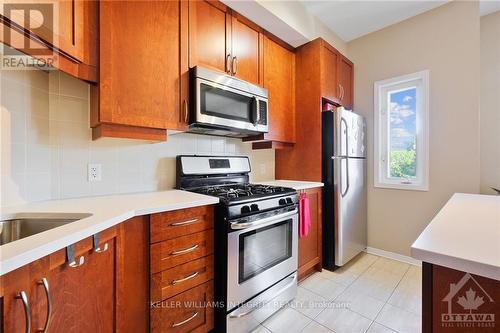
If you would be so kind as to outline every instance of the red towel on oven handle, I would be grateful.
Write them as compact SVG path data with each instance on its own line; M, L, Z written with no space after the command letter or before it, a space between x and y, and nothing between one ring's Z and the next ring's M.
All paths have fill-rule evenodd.
M299 198L299 237L305 237L308 235L310 226L311 224L310 217L309 200L305 194L301 194Z

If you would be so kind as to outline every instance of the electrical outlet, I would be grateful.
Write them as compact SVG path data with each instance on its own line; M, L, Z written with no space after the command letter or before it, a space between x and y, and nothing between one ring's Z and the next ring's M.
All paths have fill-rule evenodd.
M88 164L88 181L90 182L101 181L102 177L101 166L101 164Z

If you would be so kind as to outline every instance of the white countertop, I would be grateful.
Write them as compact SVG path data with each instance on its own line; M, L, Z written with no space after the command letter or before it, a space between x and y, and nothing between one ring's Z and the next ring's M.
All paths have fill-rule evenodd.
M423 261L490 278L500 281L500 196L465 194L458 193L453 196L433 219L413 244L411 248L412 257Z
M289 180L268 180L270 181L257 182L255 183L266 185L288 187L292 188L296 190L302 190L320 187L324 187L324 184L320 182L301 181Z
M0 219L4 220L22 216L23 213L61 213L78 214L83 213L92 215L77 221L22 239L0 246L0 276L83 239L136 216L144 215L218 203L218 198L179 190L170 190L168 191L84 198L32 203L8 208L1 211Z

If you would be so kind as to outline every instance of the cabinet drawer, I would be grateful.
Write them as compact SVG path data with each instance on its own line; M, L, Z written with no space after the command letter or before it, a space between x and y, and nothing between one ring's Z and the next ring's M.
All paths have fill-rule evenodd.
M151 273L157 273L173 267L208 255L213 253L213 229L204 231L157 243L151 245Z
M151 311L151 332L155 333L159 332L166 333L181 333L185 332L204 333L209 332L214 327L213 294L213 279L203 284L162 302L153 303Z
M193 287L201 284L213 279L214 256L212 255L186 263L153 275L151 283L151 297L153 302L161 301L183 292Z
M150 235L151 243L155 243L161 241L175 238L181 236L194 233L213 228L213 206L204 206L202 207L198 207L162 213L154 214L151 215L150 224Z

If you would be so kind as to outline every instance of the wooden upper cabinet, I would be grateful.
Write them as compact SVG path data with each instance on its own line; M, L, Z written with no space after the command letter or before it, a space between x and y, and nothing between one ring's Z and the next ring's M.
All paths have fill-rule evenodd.
M338 81L338 62L341 55L335 49L325 42L322 42L321 51L320 49L321 55L320 59L322 69L321 73L322 91L322 95L327 98L333 101L338 102L340 101L340 91L341 93L340 85Z
M56 27L59 47L65 53L79 61L84 61L84 40L85 18L84 9L85 1L81 0L57 0L58 12L58 23Z
M241 79L258 85L262 85L263 77L263 35L260 28L242 16L236 13L233 13L232 20L232 55L231 66L232 74Z
M269 132L264 135L265 140L275 141L285 143L295 143L295 56L293 52L267 37L264 37L264 86L269 92L268 118Z
M229 66L231 59L231 40L230 36L231 32L231 17L227 7L220 2L200 0L202 1L189 1L189 67L201 65L226 72L230 71Z
M98 86L92 89L92 103L91 124L94 138L105 136L123 137L153 140L166 140L166 128L182 129L183 119L180 102L180 18L181 12L180 1L100 1L100 81Z
M262 29L244 17L233 11L220 2L203 0L199 1L189 1L189 12L188 17L189 25L189 68L200 65L221 71L258 85L262 85L262 42L263 38Z
M352 109L354 97L353 96L353 90L354 92L353 83L354 67L352 62L343 56L339 56L338 61L338 65L337 69L338 75L338 84L340 89L340 93L339 97L340 99L340 103L348 109Z
M3 22L4 33L0 34L0 41L20 51L36 58L49 59L54 67L78 78L93 82L97 81L97 57L98 41L97 37L98 23L97 2L90 0L34 0L27 3L20 1L13 1L4 5L2 15L6 18ZM29 30L31 34L19 34L20 27ZM12 21L15 25L10 26L8 21Z

